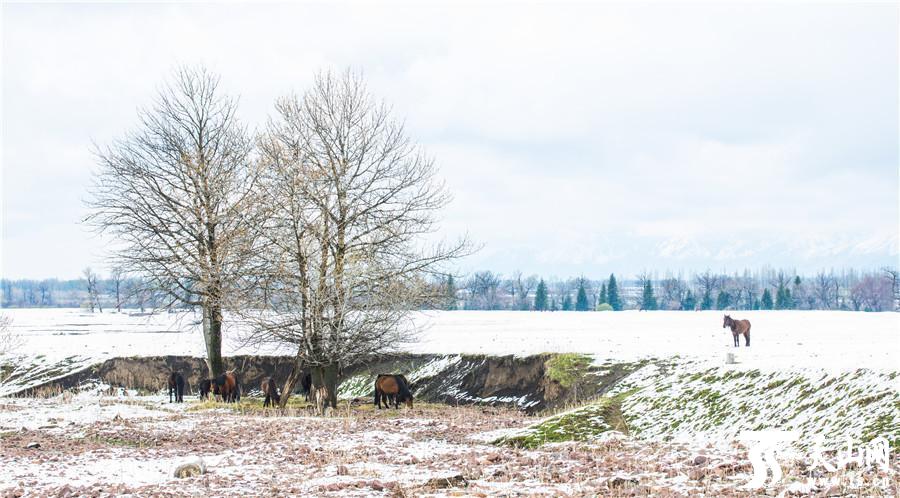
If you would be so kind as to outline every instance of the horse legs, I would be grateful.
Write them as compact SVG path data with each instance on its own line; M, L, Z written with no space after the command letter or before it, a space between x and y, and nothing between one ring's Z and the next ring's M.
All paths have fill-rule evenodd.
M374 403L378 409L381 409L381 406L380 393L378 389L376 389L375 392L374 399Z
M750 334L749 330L744 334L745 336L746 344L746 348L750 346Z
M733 334L734 346L735 347L739 347L739 334Z

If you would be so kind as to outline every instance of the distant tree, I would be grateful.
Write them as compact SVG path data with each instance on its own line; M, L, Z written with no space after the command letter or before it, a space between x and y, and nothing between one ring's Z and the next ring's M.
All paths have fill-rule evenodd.
M588 301L587 294L585 287L585 283L583 277L579 282L575 306L575 311L586 311L590 310L590 305Z
M646 279L644 284L641 302L641 309L650 311L658 309L657 301L653 291L653 287L650 279Z
M761 299L760 298L759 308L763 310L769 310L773 309L773 302L771 294L767 287L763 292Z
M606 283L601 284L601 289L598 300L600 305L601 304L608 303L608 296Z
M118 266L112 270L111 277L112 285L115 296L115 305L118 312L121 312L121 308L123 303L122 296L123 272Z
M52 291L51 282L47 280L42 280L38 285L39 296L40 302L40 306L48 306L52 305Z
M562 311L570 311L573 309L573 305L572 301L571 296L567 294L567 295L564 296L562 303Z
M97 274L92 271L91 268L86 268L83 272L88 296L88 300L91 312L94 312L95 307L99 308L100 313L102 313L102 306L99 299L98 278Z
M622 308L622 304L620 299L616 280L614 274L611 274L609 280L607 287L607 302L612 306L614 311L620 311Z
M730 307L731 303L731 295L726 291L720 291L720 292L717 298L716 308L720 310L724 310Z
M710 292L704 292L701 302L701 310L708 310L712 309L713 302Z
M723 277L717 274L712 273L708 268L704 273L697 275L695 279L702 294L701 307L704 311L712 308L713 302L712 297L715 291L720 288L723 282Z
M538 284L535 294L534 309L538 311L547 311L549 307L547 289L547 285L543 279L541 279Z
M857 310L861 309L865 311L883 311L892 309L893 303L893 297L891 285L891 281L883 275L865 275L851 290L851 297Z
M448 310L456 310L457 307L456 296L457 289L456 288L454 277L452 274L449 274L446 279L445 288L445 296L446 300L445 309Z
M789 288L780 282L776 292L775 309L792 309L793 305L793 300L791 296L791 292Z
M813 284L813 292L818 309L832 309L837 305L838 297L838 284L833 274L827 274L821 270L815 277Z
M488 310L492 310L499 309L500 304L499 293L501 282L500 275L489 271L477 272L471 277L467 286L471 296L470 305L473 309Z
M892 309L896 310L900 310L900 271L894 268L886 267L881 270L884 272L887 279L890 283L892 299Z
M671 277L666 277L661 284L662 292L661 299L662 297L661 309L682 309L682 302L685 296L686 286L684 282L681 278Z
M696 301L692 292L689 288L686 292L684 297L681 302L681 310L694 310L696 306Z

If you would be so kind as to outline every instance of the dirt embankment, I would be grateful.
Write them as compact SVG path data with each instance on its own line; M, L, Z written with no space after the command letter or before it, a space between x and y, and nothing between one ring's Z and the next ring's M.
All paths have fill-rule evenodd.
M532 413L548 408L554 408L604 391L633 369L626 365L613 370L588 366L574 373L575 381L557 368L548 368L559 355L543 354L524 357L472 355L423 355L402 354L381 356L344 369L339 391L342 398L371 397L374 378L380 373L404 373L410 379L415 396L422 401L457 404L511 405ZM40 386L18 393L25 396L74 388L91 381L99 381L113 386L148 392L156 392L165 388L168 372L179 371L186 377L188 394L196 394L199 382L206 377L207 369L204 359L183 356L115 358ZM258 389L262 379L269 375L282 382L290 372L292 358L281 356L233 356L225 359L226 369L237 371L245 393Z

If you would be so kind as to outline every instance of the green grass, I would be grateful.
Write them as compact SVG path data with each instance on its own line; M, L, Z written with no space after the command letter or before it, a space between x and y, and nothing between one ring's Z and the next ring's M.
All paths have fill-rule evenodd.
M581 407L549 417L519 433L503 437L493 443L523 448L536 448L546 443L570 441L589 441L604 433L611 431L617 431L628 435L628 428L621 410L622 399L633 393L629 392L614 396L601 398Z

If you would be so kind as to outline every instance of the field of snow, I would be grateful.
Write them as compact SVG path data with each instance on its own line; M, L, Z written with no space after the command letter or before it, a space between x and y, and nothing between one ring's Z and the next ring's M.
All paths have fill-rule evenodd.
M420 312L412 317L418 331L418 341L404 346L408 352L442 354L474 353L496 355L512 354L525 355L546 352L574 352L594 355L598 362L609 360L631 361L642 358L665 358L679 356L722 365L727 352L736 353L741 367L772 369L806 367L841 371L860 368L895 371L900 363L900 313L876 313L825 311L767 311L733 312L734 317L752 321L751 348L734 348L730 331L722 328L723 313L719 311L693 312L505 312L454 311L450 312ZM49 360L77 357L99 361L118 356L188 355L206 356L198 313L166 313L151 315L132 313L92 313L77 309L6 309L1 312L11 318L13 329L23 336L25 343L20 352L29 357L43 356ZM243 346L241 324L226 324L224 354L290 354L289 348Z

